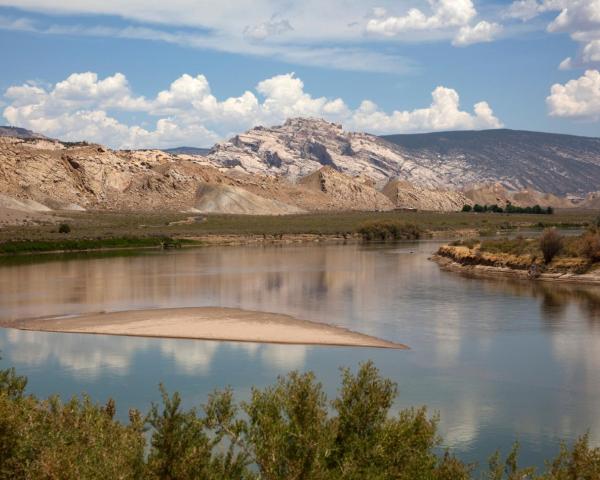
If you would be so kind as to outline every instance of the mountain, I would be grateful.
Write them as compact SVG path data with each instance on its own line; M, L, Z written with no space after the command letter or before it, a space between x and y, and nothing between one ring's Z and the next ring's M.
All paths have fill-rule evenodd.
M380 189L390 180L396 178L427 189L462 189L485 184L499 184L511 191L526 189L561 195L572 194L581 196L600 189L600 139L566 135L506 130L452 132L378 137L364 133L345 132L340 125L317 119L294 118L272 128L256 127L227 141L216 144L206 158L218 165L247 172L274 175L296 180L324 166L329 166L350 176L366 175L372 178Z
M367 210L393 209L393 205L379 192L362 181L333 170L314 174L319 186L311 178L305 182L293 183L284 178L257 174L250 175L233 168L217 168L203 157L192 157L171 155L159 150L117 151L96 144L80 143L63 143L55 140L0 137L0 225L6 212L26 212L30 214L51 210L182 211L216 213L277 214L298 213L304 211Z
M202 148L194 147L182 146L178 147L166 149L162 149L163 152L175 155L180 155L201 156L206 156L210 152L210 148Z
M295 181L323 167L327 166L352 177L365 175L373 179L378 186L383 186L389 178L398 175L432 186L442 184L443 178L428 166L421 166L408 159L403 158L395 145L370 134L344 132L340 125L318 119L294 118L288 120L282 125L269 128L258 126L225 142L217 143L206 158L213 163L223 167L234 168L252 174L265 174L284 177Z
M159 150L113 150L97 144L65 142L37 136L33 133L10 127L0 139L0 210L36 214L48 210L73 210L178 211L265 214L283 214L312 211L419 209L448 211L461 209L466 203L532 205L571 207L574 202L557 194L569 192L588 197L580 206L597 207L600 176L600 154L595 153L600 139L509 131L458 132L394 136L391 141L370 134L345 132L340 125L314 119L290 119L282 125L270 128L257 127L214 146L206 156L170 153Z
M47 139L45 136L23 128L10 126L0 126L0 137L13 137L23 139Z
M435 158L446 164L455 164L462 163L466 172L479 171L480 180L475 183L499 183L510 190L530 189L558 195L575 194L581 195L600 189L600 138L594 138L569 135L502 129L495 130L441 132L437 133L390 135L381 138L396 145L403 155L421 163L426 163Z

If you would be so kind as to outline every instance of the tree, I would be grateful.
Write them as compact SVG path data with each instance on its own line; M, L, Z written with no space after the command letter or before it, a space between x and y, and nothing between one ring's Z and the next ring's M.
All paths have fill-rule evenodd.
M472 206L468 204L464 204L462 208L462 212L471 212L472 210Z
M151 448L148 458L148 465L153 477L162 480L170 480L194 478L208 478L211 454L211 445L205 432L203 423L198 419L195 410L181 411L181 399L178 393L169 396L161 384L160 388L163 405L162 412L156 404L152 405L147 421L153 429L153 434L151 440Z

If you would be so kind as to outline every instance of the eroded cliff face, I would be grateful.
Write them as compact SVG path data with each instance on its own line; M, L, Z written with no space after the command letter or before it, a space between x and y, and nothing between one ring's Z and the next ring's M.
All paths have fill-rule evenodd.
M353 210L371 210L388 209L393 207L382 194L364 183L332 170L323 174L327 179L327 189L314 188L301 182L297 184L281 178L258 174L251 175L234 168L218 167L208 161L192 156L167 154L160 151L113 151L99 145L80 144L74 145L42 139L22 139L3 136L0 140L0 208L23 211L64 210L179 211L202 211L218 213L280 214L308 211Z
M392 180L384 187L383 192L394 204L396 208L425 210L444 211L456 211L461 210L464 205L470 204L474 203L460 191L455 191L439 189L433 189L414 185L408 182L399 180Z
M323 167L330 167L351 177L362 175L373 179L377 187L382 188L390 178L398 176L408 181L432 188L448 185L459 184L452 178L459 179L458 173L465 173L460 161L452 165L441 165L436 161L419 161L404 155L398 147L376 136L363 133L345 132L340 125L317 119L294 118L287 121L283 125L270 128L256 127L227 141L216 144L206 158L212 162L223 167L234 167L244 172L265 174L284 177L295 181L312 173ZM471 180L476 181L478 177L472 176Z

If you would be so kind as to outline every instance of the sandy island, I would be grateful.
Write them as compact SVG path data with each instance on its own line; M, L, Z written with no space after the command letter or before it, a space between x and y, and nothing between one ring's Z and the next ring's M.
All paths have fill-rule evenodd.
M400 349L408 349L405 345L354 332L344 328L295 318L287 315L228 308L206 307L159 309L86 314L75 316L47 317L0 322L0 326L4 327L38 331L171 338L292 344L351 346Z

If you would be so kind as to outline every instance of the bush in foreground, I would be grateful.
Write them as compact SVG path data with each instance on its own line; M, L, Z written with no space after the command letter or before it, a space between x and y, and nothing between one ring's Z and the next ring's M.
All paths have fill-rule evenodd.
M474 468L448 453L437 455L435 451L441 442L437 429L437 417L428 415L425 408L410 408L390 416L390 410L397 395L397 385L381 376L370 361L353 373L347 369L342 370L342 384L336 399L330 402L312 373L293 372L265 389L253 389L249 402L236 403L231 390L213 393L200 409L183 410L179 394L170 395L161 387L162 405L154 405L145 419L135 410L130 411L128 425L114 419L115 405L110 399L105 406L95 405L87 398L63 403L57 398L39 400L24 393L26 381L12 370L0 371L0 479L150 479L173 480L203 479L214 480L237 479L243 480L332 479L467 480L475 478ZM584 436L570 449L563 445L558 456L549 463L545 473L537 475L532 468L521 469L518 465L518 445L503 461L497 453L490 458L488 480L572 480L600 478L600 449L589 447L588 437ZM150 449L145 453L146 429L150 429Z
M410 240L422 238L424 231L417 225L391 220L373 221L363 223L358 227L357 231L365 241L387 241Z

